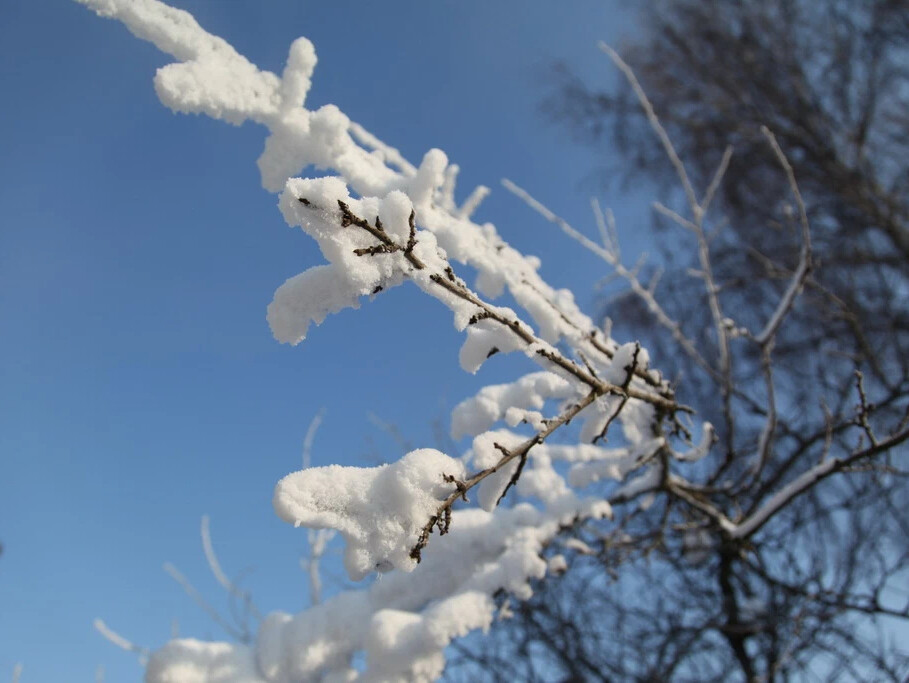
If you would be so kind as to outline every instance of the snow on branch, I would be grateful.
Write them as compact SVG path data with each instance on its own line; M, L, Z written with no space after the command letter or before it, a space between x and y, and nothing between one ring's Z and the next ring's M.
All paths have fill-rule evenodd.
M659 423L684 410L638 344L617 345L580 311L569 291L554 289L538 275L539 261L508 246L490 224L478 225L469 218L488 190L478 187L459 208L454 199L457 169L440 150L429 150L417 167L331 105L310 112L304 105L316 59L312 45L303 37L293 43L282 76L258 69L223 40L204 31L189 14L154 0L78 0L103 16L120 19L134 33L179 60L158 70L154 83L160 100L174 111L203 114L235 124L252 119L270 132L258 162L265 189L281 193L279 205L286 221L317 241L326 262L303 271L277 288L267 318L277 340L297 345L327 316L408 281L452 310L455 328L467 334L459 356L463 370L475 373L492 354L520 351L541 369L510 388L488 387L456 410L455 432L475 435L468 461L476 467L432 449L413 450L396 463L376 468L312 467L285 476L275 488L274 507L279 516L292 524L339 531L346 542L345 566L355 580L377 571L400 570L366 590L339 594L295 616L275 612L265 617L254 640L235 644L176 639L150 656L147 681L253 681L308 680L319 677L430 680L442 671L446 644L471 630L488 627L495 612L494 597L503 591L522 599L530 596L530 581L546 575L543 547L559 532L578 519L610 516L609 502L575 492L606 477L620 480L635 469L646 469L618 498L625 501L664 478L660 467L647 465L663 444ZM577 417L583 424L580 445L548 444L550 437ZM608 450L595 446L618 419L627 446ZM305 179L291 177L309 166L331 169L337 176ZM506 289L529 318L492 303ZM536 503L496 508L511 489ZM464 263L479 273L473 290L454 270ZM533 434L488 430L502 420L512 427L527 423ZM216 578L234 593L209 547L205 549ZM454 510L476 488L481 509ZM350 668L355 652L366 652L366 671ZM429 544L433 531L448 535L444 542ZM554 463L568 461L570 482Z

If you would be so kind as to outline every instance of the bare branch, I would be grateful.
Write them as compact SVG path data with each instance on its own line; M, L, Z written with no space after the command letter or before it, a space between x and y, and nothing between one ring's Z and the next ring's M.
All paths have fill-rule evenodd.
M798 207L802 232L802 246L799 263L786 290L775 311L761 332L755 337L755 341L762 346L768 343L776 333L783 320L791 309L795 300L802 289L812 268L810 228L805 207L791 166L772 132L766 127L762 127L762 132L767 139L777 158L786 173L790 187Z
M702 211L706 213L716 194L721 184L727 170L733 154L733 147L730 145L725 148L724 153L718 166L701 202Z
M648 121L660 140L667 156L675 169L683 188L693 215L697 221L701 218L702 211L684 165L680 159L666 131L660 122L650 101L629 65L606 42L599 42L599 48L606 53L617 67L622 71L632 88L646 114Z
M668 329L689 357L710 373L715 372L698 351L693 342L684 335L679 324L668 316L649 290L637 278L634 274L622 265L617 256L619 249L611 251L595 243L558 216L520 187L505 178L502 183L510 191L545 218L559 227L570 237L601 258L614 268L617 274L628 282L634 293L642 299L659 323Z
M855 463L887 451L909 439L909 430L903 430L865 449L843 458L829 458L811 468L781 489L753 514L738 524L731 536L739 541L749 538L768 522L776 513L790 504L798 497L826 478L849 467Z

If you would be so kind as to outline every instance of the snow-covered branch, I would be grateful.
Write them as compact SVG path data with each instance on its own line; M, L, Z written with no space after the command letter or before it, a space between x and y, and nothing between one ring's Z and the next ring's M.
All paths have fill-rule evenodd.
M636 344L617 345L577 308L569 291L552 289L537 273L539 262L512 249L489 224L479 225L468 219L487 190L479 187L460 208L453 202L457 170L440 150L430 150L419 165L411 165L396 151L330 105L311 112L304 105L316 59L311 43L301 38L293 44L282 76L259 70L224 41L205 32L189 15L154 0L80 0L100 14L122 20L136 36L150 41L179 61L159 70L154 83L160 100L175 111L201 113L235 124L251 119L270 131L259 164L265 189L282 192L280 206L286 220L316 239L327 261L283 283L268 309L268 321L277 340L297 344L328 315L410 280L452 310L456 329L467 332L460 356L462 368L475 373L491 354L520 351L560 385L559 396L542 394L532 402L538 410L553 401L558 405L550 418L503 403L500 419L531 424L532 436L501 430L475 432L471 471L459 460L431 449L414 450L396 463L378 468L311 467L284 477L276 486L274 502L278 515L292 524L339 530L347 544L345 563L353 579L393 568L410 572L407 605L371 603L365 611L342 607L355 599L336 596L295 617L269 615L253 645L206 644L178 639L152 656L147 679L209 680L215 667L264 680L299 679L334 672L350 678L349 660L354 651L367 649L367 676L394 670L411 679L438 674L442 650L452 637L489 624L497 591L528 595L528 581L546 573L540 553L546 542L572 519L602 517L611 511L605 499L579 497L551 462L557 456L576 462L570 476L590 484L605 476L619 478L645 465L663 420L681 410L669 385L650 369L646 352ZM582 439L602 439L613 422L621 421L628 446L619 452L548 446L549 437L577 417L583 422ZM448 566L458 556L462 579L428 583L433 590L418 591L417 561L424 577L432 557L438 566ZM459 524L470 534L471 519L481 520L483 543L472 553L457 544ZM537 503L497 511L496 505L511 487ZM455 511L455 503L476 488L483 511ZM478 271L476 291L455 274L455 264L467 264ZM529 318L490 302L506 289ZM338 176L309 179L291 178L309 166L332 169ZM448 536L437 550L426 545L435 527ZM212 569L229 591L233 588L209 553ZM330 610L337 627L315 627ZM624 461L595 471L594 464ZM317 657L314 641L326 643ZM426 628L437 634L424 643ZM403 628L414 636L393 635Z
M534 370L509 383L481 388L452 413L452 436L474 438L466 455L418 447L393 463L376 467L309 466L280 478L272 502L281 520L310 529L311 608L294 615L276 611L263 617L257 634L224 626L240 643L213 643L177 638L151 654L145 679L153 683L397 680L430 680L441 674L450 641L492 624L502 595L529 599L534 581L567 568L565 557L544 558L548 547L559 535L613 515L613 507L628 506L627 521L660 498L662 514L639 536L641 553L665 543L671 515L681 508L680 539L720 538L721 591L729 623L737 627L739 610L729 572L745 542L795 499L826 478L909 439L904 428L877 439L868 420L869 404L861 388L861 426L872 445L845 458L829 458L778 485L777 491L743 514L730 494L735 485L720 479L739 459L735 428L741 402L764 420L751 470L754 485L771 455L779 422L770 355L776 336L796 304L812 268L808 219L792 170L772 133L766 133L799 205L804 242L800 262L760 334L751 337L726 316L704 222L733 156L728 148L700 200L684 164L632 71L612 49L602 46L627 77L682 184L690 217L658 204L658 210L693 236L713 340L701 346L656 298L656 279L647 287L621 262L617 238L595 206L603 247L584 236L513 183L508 188L606 262L626 281L682 352L718 389L725 428L690 423L689 413L639 342L619 344L578 308L571 292L554 288L539 275L540 261L511 248L491 225L470 220L488 188L476 188L460 206L454 201L458 169L441 150L430 149L416 165L330 104L313 111L305 107L317 56L305 37L293 42L281 76L257 68L222 39L205 32L189 14L152 0L76 0L103 16L115 18L177 60L157 71L154 85L161 101L176 112L199 113L237 125L251 119L269 131L258 164L264 188L280 194L279 207L286 222L315 240L325 260L282 283L268 307L267 320L277 341L297 345L330 315L409 282L451 310L455 329L465 335L459 358L462 369L475 374L497 352L524 355ZM345 569L354 581L382 571L390 575L368 587L322 598L317 566L328 538L322 530L336 530L345 542ZM761 350L767 395L756 397L737 384L733 340L745 336ZM258 619L250 598L223 574L203 519L203 548L215 578ZM604 554L614 537L624 549L636 543L619 528L598 538ZM210 609L184 577L172 566L167 570L203 608ZM720 434L725 453L717 466L709 457ZM473 287L457 274L462 265L478 272ZM295 177L313 166L333 174L314 178ZM599 552L577 538L573 548L586 556ZM620 430L619 446L607 449L599 443ZM519 310L492 303L507 292ZM122 647L139 650L115 634L105 634ZM512 489L513 507L498 505ZM306 438L307 455L318 417ZM365 654L365 666L355 667L356 656Z

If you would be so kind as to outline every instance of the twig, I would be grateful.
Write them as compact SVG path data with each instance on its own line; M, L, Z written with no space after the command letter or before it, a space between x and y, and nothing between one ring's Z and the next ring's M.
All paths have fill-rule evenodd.
M684 480L674 475L670 475L666 484L666 488L669 493L679 498L692 507L698 510L715 522L722 532L729 534L733 533L737 526L723 514L719 509L700 497L689 491Z
M592 443L596 444L601 439L605 440L607 431L613 422L627 404L628 398L627 392L621 399L616 409L612 412L601 430L594 438ZM638 364L638 357L641 350L641 344L636 342L631 364L625 368L626 372L626 379L622 387L627 390L633 377Z
M849 467L854 463L891 449L909 439L909 430L903 430L865 449L842 458L829 458L811 468L782 488L754 513L736 526L731 538L741 541L750 537L766 524L774 515L804 493L826 478Z
M446 533L450 524L450 517L453 504L475 486L516 458L526 458L532 447L544 441L561 426L568 423L585 408L591 404L598 396L595 392L591 392L564 411L561 415L548 421L546 428L525 441L517 448L513 450L502 449L503 457L493 466L478 472L457 484L455 490L441 503L436 512L422 529L417 542L409 555L419 563L421 557L421 551L427 544L433 528L438 527L441 534Z
M114 631L100 618L96 618L93 622L94 628L106 639L114 645L128 652L132 652L138 656L140 664L144 665L147 661L150 651L148 648L136 644Z
M877 445L878 441L870 424L868 417L875 407L873 404L868 402L864 386L863 375L859 370L855 370L856 386L860 401L855 420L856 424L860 426L868 438L869 442L872 446Z
M218 582L230 595L238 599L251 614L258 620L262 619L261 613L254 604L250 593L239 588L234 581L230 580L223 571L213 547L210 531L210 520L208 515L203 515L200 529L204 553L210 569ZM244 632L248 631L244 624Z
M224 619L218 611L209 603L205 599L201 594L181 572L172 564L168 562L163 565L164 571L174 579L183 589L187 594L213 621L219 625L232 637L243 643L247 643L251 640L251 635L248 630L240 631Z
M658 322L669 330L673 337L691 359L709 373L715 374L715 371L699 352L693 342L684 335L679 324L670 317L655 299L652 293L637 278L631 271L624 267L617 257L618 249L612 251L599 245L581 233L512 181L505 178L502 182L503 186L524 201L527 205L549 221L557 225L567 235L598 256L615 269L616 273L628 282L633 292L643 300Z
M726 422L726 466L730 463L734 453L734 417L731 400L734 389L732 378L731 357L729 351L729 331L724 324L725 319L719 298L719 292L712 271L708 240L703 228L703 221L706 209L713 197L728 165L731 153L727 148L705 196L704 203L699 203L685 167L660 121L650 101L629 65L606 43L601 42L600 47L623 73L631 86L650 124L660 141L668 158L675 169L684 190L692 216L690 221L676 214L679 224L693 232L697 240L699 261L703 276L709 306L713 320L717 341L720 387L722 393L724 418ZM716 378L716 373L711 372L711 377Z
M424 526L410 555L418 561L433 529L438 528L441 534L447 533L451 520L451 508L454 502L477 484L515 458L524 459L531 448L544 440L555 430L568 422L584 408L601 396L611 394L640 400L651 404L658 409L659 415L693 411L670 398L635 387L629 382L623 387L601 379L537 337L527 325L518 319L507 316L499 309L481 299L456 276L450 266L446 266L443 273L435 272L429 274L428 280L453 295L476 306L478 310L474 317L494 321L523 342L540 365L547 367L543 360L556 366L586 386L589 392L581 401L571 407L558 417L548 421L545 428L526 441L516 451L510 451L493 467L475 474L464 481L439 507ZM416 240L415 218L412 212L410 219L411 232L407 247L403 248L392 240L377 218L374 224L355 214L345 202L338 200L341 229L355 226L364 230L389 247L386 253L401 252L417 270L424 270L427 266L413 254L412 247ZM298 197L300 203L315 210L315 205L304 197Z
M614 214L612 210L607 208L605 214L600 206L599 201L595 198L591 198L591 205L604 248L612 253L617 261L620 260L620 248L618 239Z
M773 440L778 418L773 377L773 369L771 360L772 342L762 346L761 359L761 366L767 394L767 406L765 422L760 435L755 460L750 469L751 480L748 485L749 487L760 480L761 473L769 459L773 444Z
M792 307L796 298L801 291L812 269L810 228L804 203L791 166L773 134L766 126L762 126L761 131L767 139L786 175L789 182L790 188L797 203L802 231L802 246L798 265L776 309L766 324L764 328L755 338L756 343L762 346L768 343L775 334L784 319Z
M716 194L721 184L727 170L733 154L733 147L730 145L725 148L724 153L711 181L700 204L704 212L706 213Z
M660 140L669 159L676 171L694 215L697 219L700 207L686 170L660 121L657 116L650 101L629 65L605 42L599 42L599 48L606 53L617 67L622 71L635 93L652 127Z

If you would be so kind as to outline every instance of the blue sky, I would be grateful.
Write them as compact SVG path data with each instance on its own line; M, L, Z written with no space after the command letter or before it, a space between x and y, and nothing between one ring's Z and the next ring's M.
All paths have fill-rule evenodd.
M23 681L92 681L97 665L105 666L108 681L140 680L136 659L105 642L90 626L96 616L140 644L156 648L168 638L175 619L183 635L219 638L223 635L160 568L171 560L218 606L224 601L204 562L198 532L200 515L211 514L215 544L228 574L254 567L246 582L263 610L305 608L307 581L297 565L306 537L275 518L270 503L273 483L297 467L308 422L323 406L327 412L313 451L314 464L372 464L401 455L394 441L368 421L369 411L398 426L416 446L435 446L431 424L482 385L512 376L510 361L495 359L474 378L457 368L457 335L446 311L410 287L399 288L356 310L333 316L296 349L272 341L264 311L277 285L320 259L314 242L284 225L273 196L261 189L256 163L265 131L250 124L237 128L204 118L175 115L158 103L150 78L168 59L152 46L69 0L15 0L0 5L0 326L0 645L0 681L23 661ZM496 0L354 2L174 0L260 67L280 72L291 41L302 34L313 40L319 59L307 105L333 104L416 162L429 147L440 147L461 167L459 199L480 182L494 189L475 217L493 222L511 244L543 258L542 273L555 285L573 288L582 307L595 311L594 282L605 274L604 265L556 233L498 185L507 175L580 227L591 230L589 174L601 160L539 114L540 100L552 90L547 67L563 59L592 82L612 82L616 75L596 46L597 39L616 43L633 28L631 15L605 0ZM648 219L645 196L600 194L616 210L628 255L641 248Z

